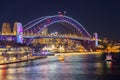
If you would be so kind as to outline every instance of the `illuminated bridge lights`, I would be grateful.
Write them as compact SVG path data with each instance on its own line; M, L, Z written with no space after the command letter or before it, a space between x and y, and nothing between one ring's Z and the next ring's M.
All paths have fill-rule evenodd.
M27 38L32 38L29 43L31 43L32 39L37 38L43 37L50 38L66 38L73 39L86 40L93 41L92 37L91 36L83 26L78 22L74 19L67 16L53 15L55 16L45 16L34 20L30 22L23 27L24 33L28 34L28 35L23 34L24 36L22 37ZM46 35L40 35L39 33L41 32L46 28L54 24L57 23L67 23L67 24L72 26L71 28L70 26L66 28L70 28L71 31L74 31L72 32L78 34L76 35L65 35L67 36L59 35L55 35L53 36L52 34L52 36L49 34L45 36ZM78 37L80 36L76 36L81 34L82 35L84 36ZM73 30L72 28L76 29L76 31ZM30 35L27 33L31 33L31 35Z
M74 26L78 31L84 34L84 36L88 37L92 37L90 35L85 29L82 25L73 19L69 17L65 16L62 16L57 15L53 16L50 16L43 18L42 19L38 21L34 21L34 23L29 25L29 26L26 27L27 26L24 26L25 28L24 31L31 29L37 26L37 25L41 25L41 24L43 25L39 27L41 27L40 31L44 29L46 27L58 22L64 22ZM50 23L46 23L48 22L45 20L49 19L52 21ZM44 26L45 25L47 26Z
M26 37L28 40L28 42L26 43L30 44L34 39L39 38L60 38L71 39L82 40L95 41L94 37L93 39L92 37L82 25L74 19L70 17L63 15L64 16L56 15L53 16L46 16L39 18L36 19L23 26L23 34L20 35L22 35L24 40L25 40ZM45 35L41 34L44 29L48 28L53 25L56 24L58 24L57 23L65 26L62 28L66 29L66 33L58 34L58 32L53 34L48 33ZM15 35L13 34L4 34L7 35ZM57 28L56 25L55 27ZM54 32L56 32L55 30Z

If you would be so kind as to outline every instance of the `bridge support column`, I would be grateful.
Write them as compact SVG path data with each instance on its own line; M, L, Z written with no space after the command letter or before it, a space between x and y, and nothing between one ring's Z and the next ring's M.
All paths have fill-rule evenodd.
M17 22L16 24L17 28L17 43L23 43L23 28L21 23Z
M93 37L95 40L93 42L93 50L96 51L96 49L98 46L98 36L96 32L95 34L94 32Z

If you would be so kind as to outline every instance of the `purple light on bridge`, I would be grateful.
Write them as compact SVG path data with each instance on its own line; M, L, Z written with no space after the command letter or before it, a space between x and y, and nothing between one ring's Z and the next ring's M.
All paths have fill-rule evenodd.
M23 31L22 24L21 23L17 23L17 43L23 43L23 35L22 37Z

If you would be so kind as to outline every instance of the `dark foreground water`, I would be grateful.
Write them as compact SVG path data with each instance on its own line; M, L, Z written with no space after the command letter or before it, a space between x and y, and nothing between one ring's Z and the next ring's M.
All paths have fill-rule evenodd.
M0 80L120 80L120 65L119 63L105 62L105 61L101 59L101 55L99 54L78 54L76 55L66 55L64 61L58 61L56 57L49 57L45 59L36 60L32 61L19 63L6 65L0 65Z

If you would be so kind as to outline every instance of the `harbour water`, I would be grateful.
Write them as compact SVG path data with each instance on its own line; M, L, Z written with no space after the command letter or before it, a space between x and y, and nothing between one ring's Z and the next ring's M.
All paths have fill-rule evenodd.
M101 54L95 53L97 54L84 53L86 54L67 54L66 52L65 59L61 61L60 62L57 58L57 56L51 56L47 58L43 59L39 59L31 61L18 63L4 65L0 65L0 80L120 80L120 65L119 63L107 62L102 59Z

